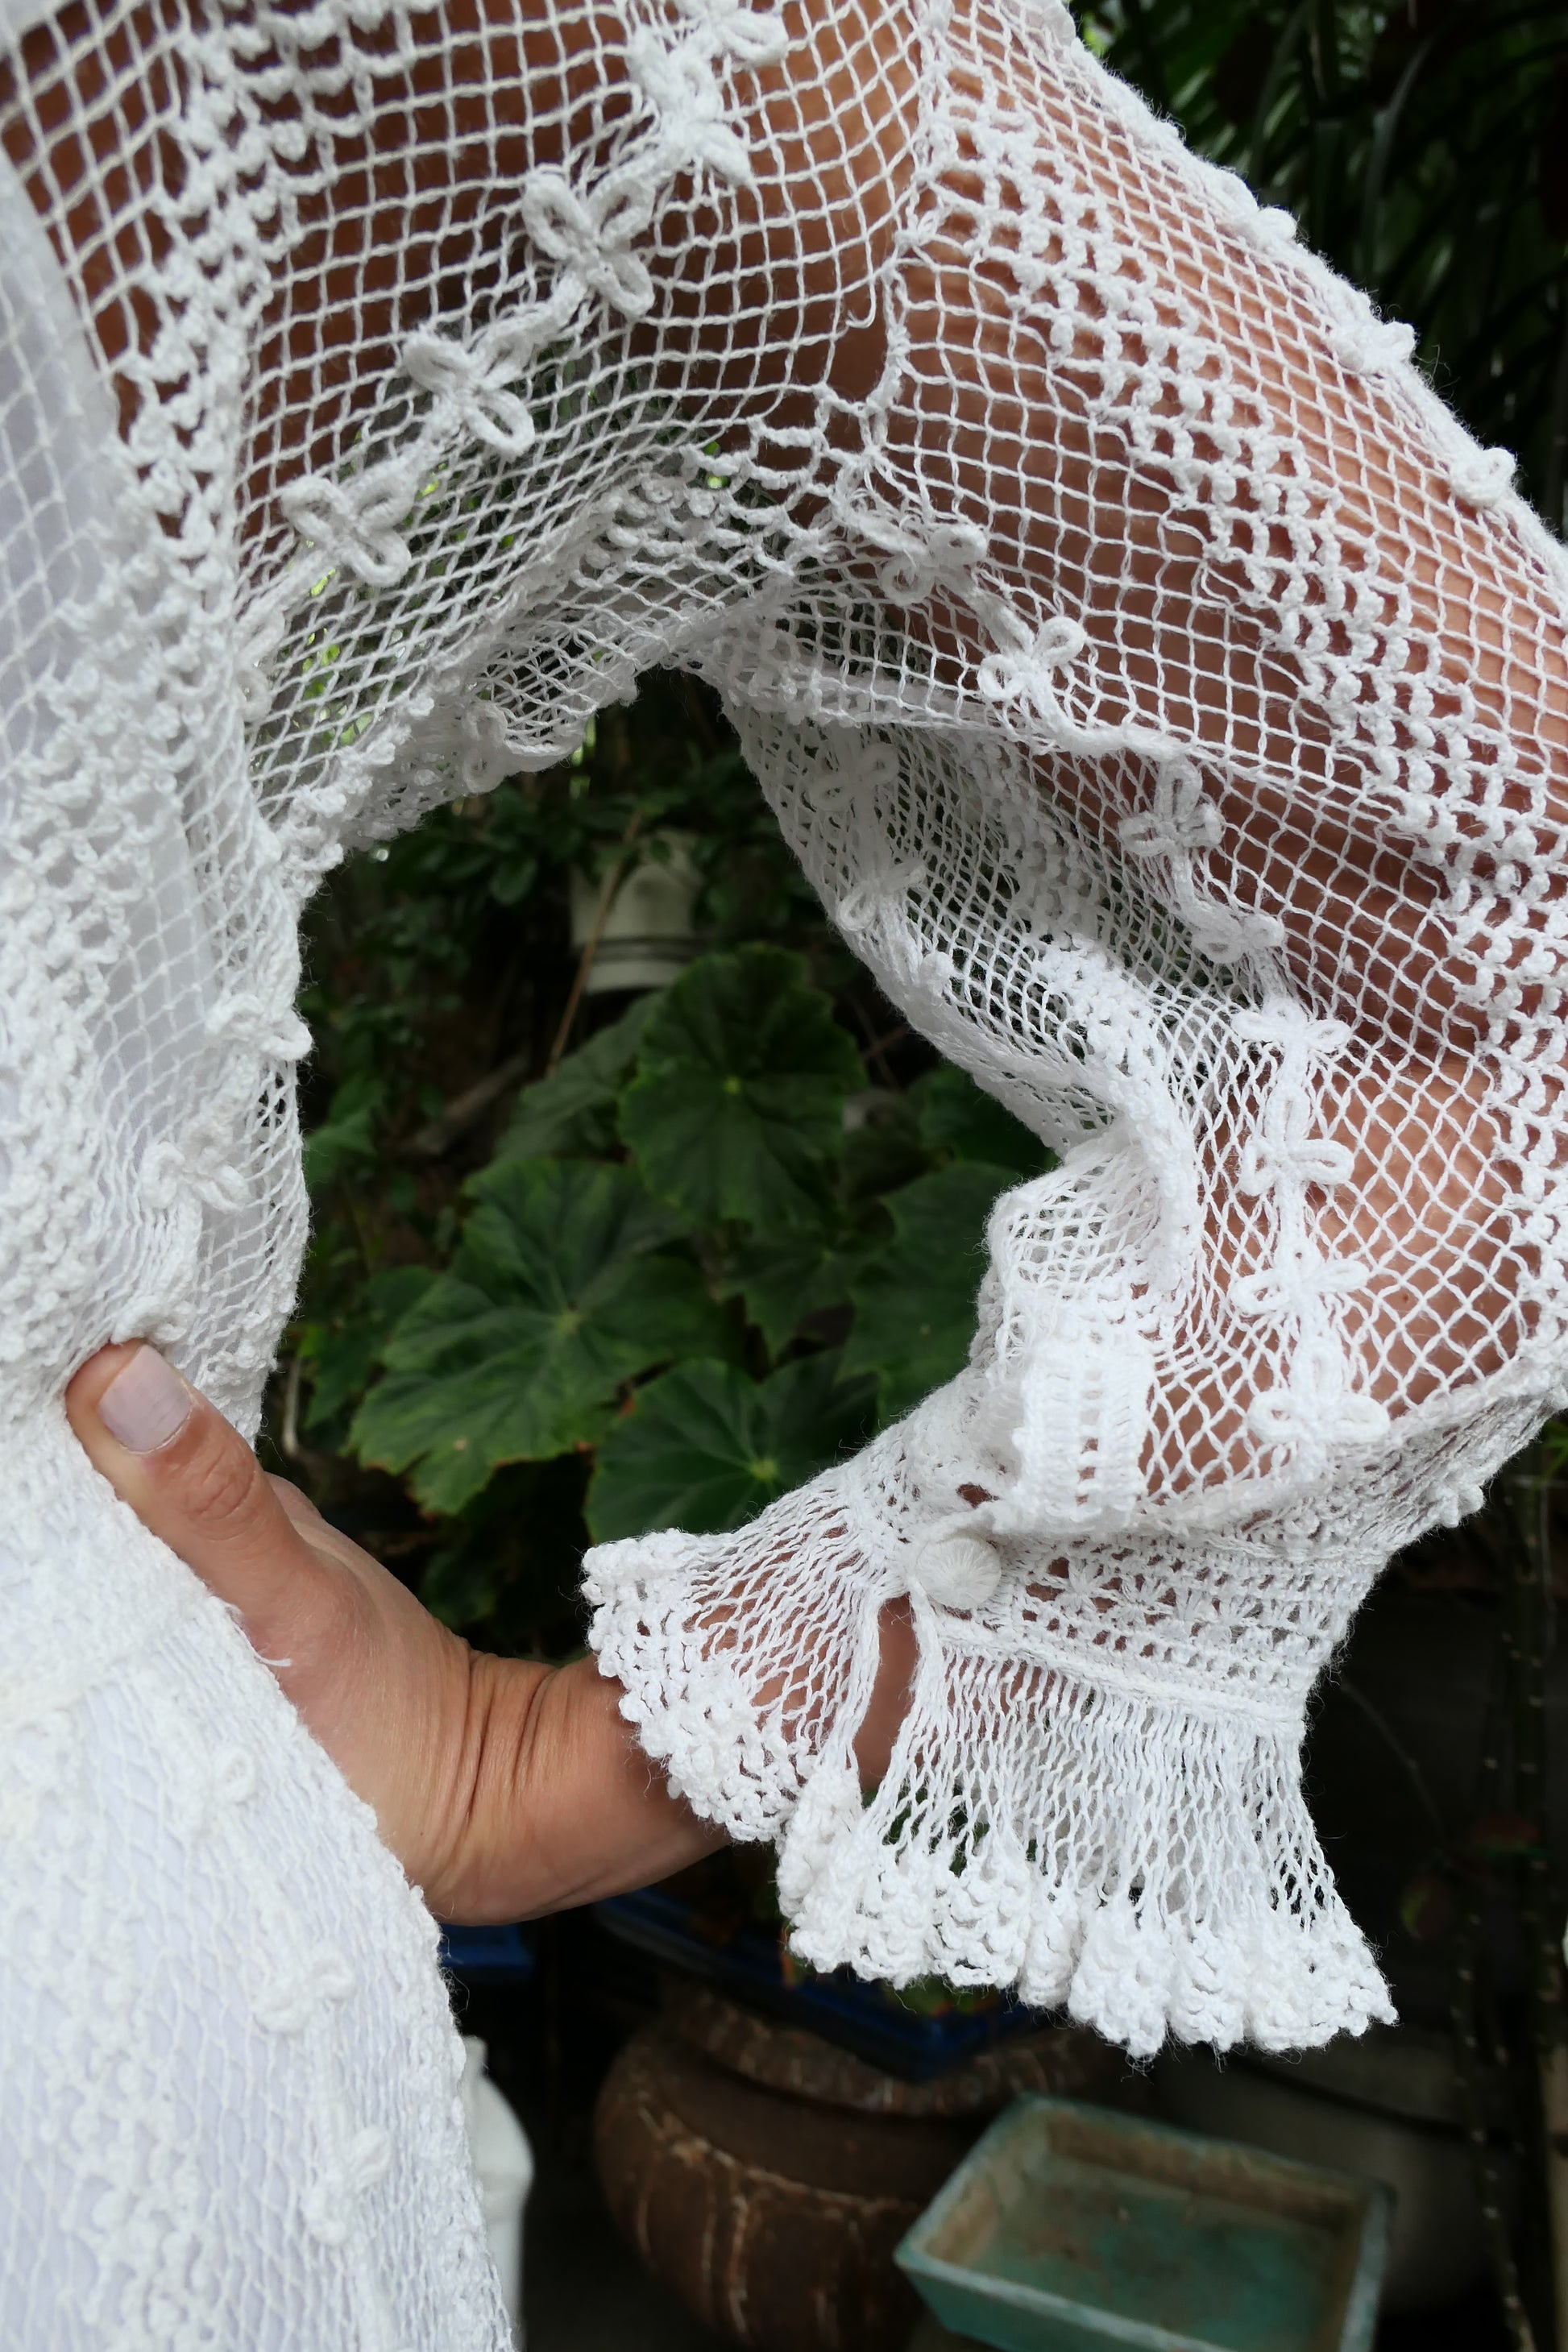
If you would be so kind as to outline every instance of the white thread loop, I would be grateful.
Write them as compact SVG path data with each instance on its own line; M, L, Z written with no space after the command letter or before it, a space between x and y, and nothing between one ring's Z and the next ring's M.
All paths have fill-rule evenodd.
M1008 614L1005 628L1000 625L1001 615L991 615L994 634L1004 634L1010 642L982 659L975 680L982 698L994 705L1004 707L1026 702L1038 709L1055 709L1050 682L1056 673L1076 660L1088 645L1087 634L1080 624L1066 616L1055 616L1031 634L1016 616Z
M1352 1363L1343 1349L1330 1339L1302 1343L1292 1362L1288 1384L1268 1390L1253 1402L1249 1414L1250 1427L1266 1444L1309 1442L1319 1454L1337 1445L1357 1446L1373 1443L1387 1433L1389 1417L1385 1407L1353 1385Z
M658 160L665 171L703 166L732 188L752 185L751 157L743 141L728 124L722 91L705 45L695 39L671 48L653 27L634 30L626 47L627 73L658 119L660 136Z
M1449 461L1447 469L1448 481L1458 499L1479 511L1487 511L1500 503L1511 491L1518 463L1511 450L1498 447L1469 453Z
M300 2212L308 2231L320 2243L333 2247L344 2245L353 2231L363 2198L385 2179L391 2168L393 2150L389 2134L377 2126L366 2126L352 2134L338 2161L324 2168L300 2198Z
M1352 316L1336 326L1329 341L1335 356L1349 373L1362 374L1384 373L1407 362L1414 354L1417 340L1415 330L1405 322L1382 320L1368 310L1364 317Z
M251 2005L256 2021L267 2031L284 2036L300 2034L321 2012L352 1998L358 1990L358 1979L345 1957L332 1947L324 1947L275 1979L257 1997Z
M1178 761L1163 770L1157 779L1152 809L1122 818L1117 830L1123 850L1136 857L1192 857L1206 854L1217 846L1224 832L1221 813L1205 793L1201 774L1190 762Z
M531 237L551 257L577 273L585 287L627 320L643 319L654 306L655 289L647 268L631 248L633 240L647 227L650 209L647 190L619 175L608 175L583 197L559 170L541 169L530 173L523 188L522 215Z
M331 563L343 566L369 586L384 589L396 585L406 574L414 559L399 527L407 516L417 487L406 460L398 457L341 483L321 473L308 476L280 490L278 503L293 528Z

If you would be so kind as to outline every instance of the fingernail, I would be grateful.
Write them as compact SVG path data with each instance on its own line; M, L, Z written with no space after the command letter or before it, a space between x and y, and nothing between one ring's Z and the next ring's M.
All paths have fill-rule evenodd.
M192 1393L157 1350L144 1343L113 1379L99 1401L98 1412L104 1425L123 1446L135 1454L150 1454L170 1442L185 1423L192 1407Z

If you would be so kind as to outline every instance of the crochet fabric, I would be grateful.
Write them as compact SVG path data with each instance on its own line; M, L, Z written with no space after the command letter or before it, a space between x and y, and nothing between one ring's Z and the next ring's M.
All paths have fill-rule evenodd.
M0 864L0 1372L7 1425L0 1940L0 2336L21 2348L171 2345L456 2352L502 2341L460 2136L459 2063L422 1908L231 1623L85 1470L58 1404L68 1371L106 1338L148 1335L247 1429L296 1283L305 1216L293 1108L298 909L342 848L565 752L648 664L687 664L719 688L779 817L839 926L911 1021L1054 1146L1060 1168L998 1203L971 1368L869 1449L732 1537L604 1547L590 1563L599 1654L672 1781L739 1835L775 1837L798 1947L816 1962L1019 1986L1147 2052L1166 2034L1296 2045L1388 2013L1376 1968L1334 1894L1299 1790L1306 1694L1389 1549L1461 1512L1556 1399L1564 1343L1560 994L1565 579L1557 549L1409 366L1410 343L1098 68L1053 0L636 0L253 3L9 0L0 13L0 715L5 732ZM921 1639L918 1688L889 1774L863 1807L849 1758L886 1601L908 1593Z

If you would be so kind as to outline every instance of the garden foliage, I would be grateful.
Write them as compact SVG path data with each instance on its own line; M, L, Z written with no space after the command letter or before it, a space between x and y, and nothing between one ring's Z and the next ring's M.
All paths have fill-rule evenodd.
M313 911L308 1008L318 1039L307 1162L317 1217L303 1301L271 1423L288 1467L339 1521L393 1560L441 1614L501 1646L565 1647L576 1637L571 1593L586 1541L664 1526L731 1528L865 1438L961 1366L971 1337L988 1212L1000 1190L1048 1163L1036 1139L910 1034L829 931L709 706L673 680L655 680L630 716L610 714L573 764L457 807L334 877ZM673 826L704 877L697 959L668 987L635 997L583 998L562 1034L580 958L564 935L571 870L610 880L636 856L660 857Z
M962 1364L972 1334L986 1215L1003 1188L1048 1164L1037 1140L954 1070L933 1067L903 1092L879 1084L800 954L758 942L705 955L522 1092L490 1160L462 1185L451 1247L428 1265L373 1272L333 1315L300 1333L312 1383L306 1429L331 1431L357 1461L401 1475L422 1510L460 1521L504 1467L572 1458L585 1474L585 1524L599 1538L676 1524L700 1530L730 1528L863 1439Z

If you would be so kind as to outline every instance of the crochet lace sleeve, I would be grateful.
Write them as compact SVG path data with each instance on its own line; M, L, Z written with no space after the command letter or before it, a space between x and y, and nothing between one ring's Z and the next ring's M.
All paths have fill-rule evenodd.
M1426 1526L1458 1517L1557 1398L1563 1348L1561 957L1567 686L1560 553L1510 490L1507 457L1475 447L1410 364L1412 339L1293 244L1291 224L1205 166L1074 42L1063 11L1019 2L926 17L916 140L876 283L880 352L869 388L820 404L811 561L763 587L700 648L785 828L839 927L914 1024L1053 1145L1058 1168L998 1203L969 1369L870 1447L731 1537L658 1536L591 1555L595 1645L647 1746L696 1804L742 1837L773 1837L796 1948L816 1964L1016 1987L1148 2053L1165 2037L1298 2046L1391 2014L1375 1963L1335 1893L1300 1790L1299 1752L1307 1695L1383 1561ZM851 1745L874 1681L879 1611L902 1595L914 1613L921 1664L889 1771L863 1801Z
M1018 1987L1148 2051L1164 2036L1305 2043L1387 2012L1375 1965L1335 1895L1300 1792L1306 1695L1382 1560L1424 1526L1459 1515L1557 1396L1564 1351L1563 777L1568 719L1561 555L1410 364L1410 337L1292 245L1289 222L1201 164L1078 44L1060 0L551 0L458 12L363 0L150 11L110 0L59 32L13 8L4 141L111 386L130 489L93 515L114 553L114 638L68 571L48 572L66 660L17 590L16 736L11 830L66 917L5 929L26 1082L5 1131L17 1185L7 1349L42 1397L105 1331L150 1335L248 1423L296 1276L307 1219L292 1108L298 909L346 844L571 751L587 719L656 662L694 665L711 679L831 916L910 1020L1052 1145L1058 1169L998 1202L970 1366L897 1428L738 1535L606 1547L590 1561L595 1641L646 1745L698 1805L742 1836L773 1835L798 1948L816 1963ZM864 1804L851 1759L887 1601L909 1596L920 1668L891 1767ZM54 498L16 408L0 468L19 517Z

